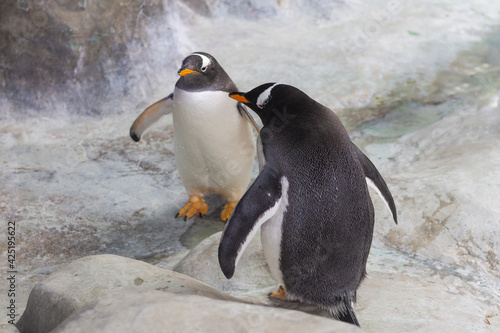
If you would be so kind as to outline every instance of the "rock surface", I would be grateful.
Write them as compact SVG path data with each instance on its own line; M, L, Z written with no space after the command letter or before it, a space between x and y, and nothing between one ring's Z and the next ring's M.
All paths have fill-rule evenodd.
M90 308L84 310L69 318L53 331L59 333L66 332L70 333L85 332L105 333L112 332L198 332L202 333L237 332L293 332L300 333L308 331L315 332L364 332L358 327L333 320L310 315L296 311L262 306L210 299L206 297L191 295L176 295L168 293L154 292L133 292L110 296L101 299Z
M495 294L491 294L493 287L488 281L480 280L457 270L428 261L408 258L404 253L373 247L368 262L368 276L363 282L358 290L358 301L354 307L362 328L370 332L386 332L396 329L401 332L451 331L456 332L495 332L500 325L499 308ZM267 285L276 286L266 269L262 268L260 279L253 276L254 266L259 268L266 263L261 262L263 255L259 237L255 237L243 255L235 273L235 280L230 284L221 280L217 257L217 249L220 237L219 232L203 241L174 268L179 271L217 288L231 288L230 293L238 298L250 300L265 304L296 309L306 312L326 316L326 314L307 306L292 302L271 303L266 297L268 290ZM388 215L387 220L376 222L380 224L393 223ZM377 228L387 228L385 225Z
M182 274L166 270L138 261L113 255L89 256L75 261L55 273L34 288L30 295L27 308L17 325L21 332L107 332L164 332L167 326L169 331L204 332L251 332L257 330L268 332L281 329L292 332L302 332L306 330L321 332L362 332L357 327L332 320L300 312L261 305L255 305L221 292L207 285Z
M138 44L151 42L148 37L149 28L163 13L162 1L148 0L140 3L136 1L103 3L83 0L29 1L3 1L0 5L0 77L8 78L8 83L3 87L10 102L21 104L27 109L42 110L55 99L71 104L74 112L88 114L102 113L101 107L111 98L125 98L130 88L124 79L135 75L133 68L133 48ZM172 37L164 33L163 38L168 39ZM68 89L73 94L65 94ZM92 94L92 99L85 98ZM147 56L142 52L141 57Z
M173 270L180 273L187 275L205 283L219 290L235 294L246 293L252 290L263 292L271 288L277 288L276 283L272 278L263 253L260 238L260 233L257 234L247 247L240 260L236 271L233 277L229 281L224 275L218 265L218 249L221 232L218 232L207 238L201 242L184 258L179 263L174 266Z
M382 223L376 229L377 239L390 246L406 253L411 253L420 258L431 258L468 276L490 290L489 294L500 303L500 241L499 204L493 189L500 184L500 177L497 171L500 164L500 149L496 143L500 137L500 119L498 106L486 106L477 110L473 107L464 107L425 129L405 135L392 144L383 146L375 144L366 146L367 151L378 154L384 154L389 162L384 166L387 173L392 175L391 180L393 190L398 193L402 228L390 228L387 223Z
M0 327L0 332L3 333L19 333L19 331L16 326L15 326L11 324L1 324Z
M17 326L21 332L49 332L70 315L104 296L117 291L149 291L153 290L164 291L174 294L189 294L206 296L216 299L237 301L237 299L182 274L161 269L143 262L112 255L100 255L81 258L71 263L62 269L52 274L45 280L33 288L28 301L27 308L19 320Z

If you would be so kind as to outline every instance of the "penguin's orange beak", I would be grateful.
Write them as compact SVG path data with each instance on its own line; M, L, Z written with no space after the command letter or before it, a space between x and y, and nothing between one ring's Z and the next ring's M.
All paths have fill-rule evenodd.
M188 69L183 69L182 71L181 69L178 73L179 76L183 76L193 73L200 73L194 70Z
M249 103L249 101L242 95L245 93L239 93L235 92L237 93L231 93L230 92L229 97L243 103Z

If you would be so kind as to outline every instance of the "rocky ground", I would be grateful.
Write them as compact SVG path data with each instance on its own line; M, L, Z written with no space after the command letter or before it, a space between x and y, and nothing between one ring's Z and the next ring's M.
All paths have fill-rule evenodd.
M224 227L217 217L223 203L218 197L209 198L210 210L207 216L185 222L173 217L186 198L172 160L172 139L168 118L140 144L133 143L127 136L128 121L116 116L97 122L86 120L69 128L68 123L44 119L20 125L24 130L19 134L19 127L12 125L2 127L3 161L2 218L16 222L17 308L19 314L23 313L29 293L34 286L75 259L94 254L115 254L144 261L162 268L178 270L231 295L265 303L265 295L274 287L260 253L256 265L244 266L236 275L248 276L249 282L227 281L220 272L215 257L218 234L205 241L182 262L177 264L199 242ZM395 226L382 202L373 194L377 217L374 244L369 260L369 277L361 287L356 310L365 330L374 332L395 329L406 332L453 329L458 332L476 331L493 332L499 328L498 206L492 194L500 180L495 172L500 164L497 142L499 136L500 114L498 107L487 106L481 109L464 109L429 126L388 142L372 142L363 146L385 176L398 205L400 225ZM383 119L371 125L373 129L383 126ZM260 249L257 242L252 250L257 254ZM39 145L42 136L45 144Z

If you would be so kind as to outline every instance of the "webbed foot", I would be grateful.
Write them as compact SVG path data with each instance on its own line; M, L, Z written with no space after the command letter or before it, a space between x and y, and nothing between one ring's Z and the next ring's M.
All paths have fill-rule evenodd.
M224 207L224 208L221 213L220 217L222 221L227 222L227 221L232 213L237 203L237 201L229 201Z
M278 292L273 292L269 294L268 293L268 297L277 299L282 300L288 300L286 293L286 292L283 286L280 286Z
M183 217L185 221L195 215L200 215L198 216L203 217L208 211L208 206L203 198L199 196L193 195L194 196L190 196L189 202L181 209L177 213L176 217Z

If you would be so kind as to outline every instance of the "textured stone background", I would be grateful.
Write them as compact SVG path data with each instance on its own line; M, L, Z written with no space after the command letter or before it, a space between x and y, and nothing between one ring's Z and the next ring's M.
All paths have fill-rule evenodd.
M135 55L133 49L147 49L150 43L147 27L155 25L164 11L163 3L159 1L97 1L75 0L40 1L20 0L16 1L3 1L0 5L0 68L2 72L1 88L6 97L18 107L31 109L38 113L47 110L50 105L64 103L72 113L87 114L111 113L102 105L111 106L119 99L130 94L134 89L133 71ZM169 39L168 29L162 38Z

